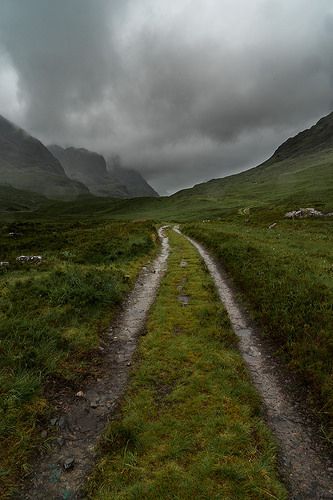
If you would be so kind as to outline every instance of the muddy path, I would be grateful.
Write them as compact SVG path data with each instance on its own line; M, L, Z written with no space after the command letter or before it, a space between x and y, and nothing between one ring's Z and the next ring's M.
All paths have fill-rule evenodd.
M49 423L55 431L55 437L49 451L36 458L28 483L24 485L24 490L14 498L39 500L52 499L72 499L81 497L80 490L95 461L95 446L108 421L112 418L126 387L132 358L149 309L153 303L162 277L166 271L169 248L168 239L161 227L159 234L161 241L161 249L158 256L151 265L143 268L116 324L111 327L108 333L109 341L105 348L101 378L91 382L78 393L69 394L61 403L62 411Z
M270 350L265 348L265 342L251 326L250 322L238 304L226 277L204 247L192 239L185 236L199 252L215 282L220 297L226 308L234 330L239 339L239 347L242 355L249 369L253 381L263 400L268 424L275 435L280 449L280 472L289 490L291 499L333 499L333 466L326 454L315 429L306 416L307 412L305 407L296 399L286 386L286 382L278 372L277 366L272 360ZM175 231L182 234L176 226Z

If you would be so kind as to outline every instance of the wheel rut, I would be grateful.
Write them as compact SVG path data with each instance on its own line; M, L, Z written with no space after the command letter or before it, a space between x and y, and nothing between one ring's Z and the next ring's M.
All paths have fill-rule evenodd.
M267 422L275 435L280 449L280 472L289 489L290 498L297 500L308 499L333 499L333 466L313 428L306 418L306 408L293 398L291 393L282 381L269 353L265 351L264 341L251 326L249 320L238 305L233 292L219 267L202 245L187 236L183 235L197 250L201 256L214 280L218 293L228 313L233 328L239 339L239 348L250 372L253 381L262 398L265 407ZM182 234L178 227L173 228L178 234Z
M113 416L126 387L133 355L148 312L155 299L161 279L166 271L169 248L168 238L164 235L164 228L160 228L159 235L161 242L161 249L158 256L151 265L143 268L117 322L108 330L109 341L103 357L103 375L98 379L91 382L78 393L73 394L62 402L62 411L50 422L57 431L48 451L36 457L31 473L22 490L15 498L40 500L51 499L73 499L82 497L80 492L86 478L94 464L96 456L95 448L99 438L107 423Z

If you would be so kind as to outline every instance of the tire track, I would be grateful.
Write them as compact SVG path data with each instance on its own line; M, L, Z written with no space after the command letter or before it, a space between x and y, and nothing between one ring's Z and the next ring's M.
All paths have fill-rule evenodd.
M280 448L281 460L281 473L290 491L291 498L296 500L309 499L333 499L333 467L313 429L305 417L307 408L300 408L299 402L293 399L288 389L283 383L269 354L265 352L264 342L250 325L249 321L238 305L233 292L226 279L213 259L202 245L187 236L183 235L197 250L201 256L214 280L219 295L226 308L233 328L239 339L239 348L251 374L254 383L264 402L268 423L276 437ZM177 233L182 234L178 227L173 228Z
M63 411L54 420L58 433L49 453L43 453L37 457L28 481L22 492L14 498L39 500L52 499L71 499L80 498L80 491L86 478L93 466L96 458L95 446L107 423L113 416L126 387L133 354L136 348L139 336L144 326L147 314L156 296L161 279L166 271L169 248L168 238L164 235L164 228L160 228L159 235L161 242L161 250L158 256L150 266L143 268L117 322L109 331L109 343L105 350L102 369L102 377L92 382L76 395L72 394L67 399L60 401Z

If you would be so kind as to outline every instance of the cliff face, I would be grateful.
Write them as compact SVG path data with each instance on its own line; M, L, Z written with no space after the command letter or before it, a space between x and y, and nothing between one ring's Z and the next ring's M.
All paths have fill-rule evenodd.
M97 196L108 197L119 197L123 198L130 197L126 187L107 171L106 163L103 156L85 149L70 147L65 149L56 145L52 145L48 147L52 153L60 162L69 178L81 182L86 185L91 193Z
M24 131L0 115L0 185L9 185L15 188L39 193L50 198L68 199L72 199L81 194L89 194L88 189L82 184L67 177L64 170L59 162L41 142Z

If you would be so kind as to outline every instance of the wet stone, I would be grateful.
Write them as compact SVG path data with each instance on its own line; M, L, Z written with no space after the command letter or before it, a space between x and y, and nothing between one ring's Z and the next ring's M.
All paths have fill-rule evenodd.
M56 439L58 445L61 447L65 444L65 439L63 437L59 437L58 439L57 437L57 441Z
M66 459L63 464L63 468L68 471L69 470L73 468L74 466L75 461L74 457L70 457Z
M60 417L60 418L58 422L58 426L60 429L64 429L66 425L66 421L64 417Z

